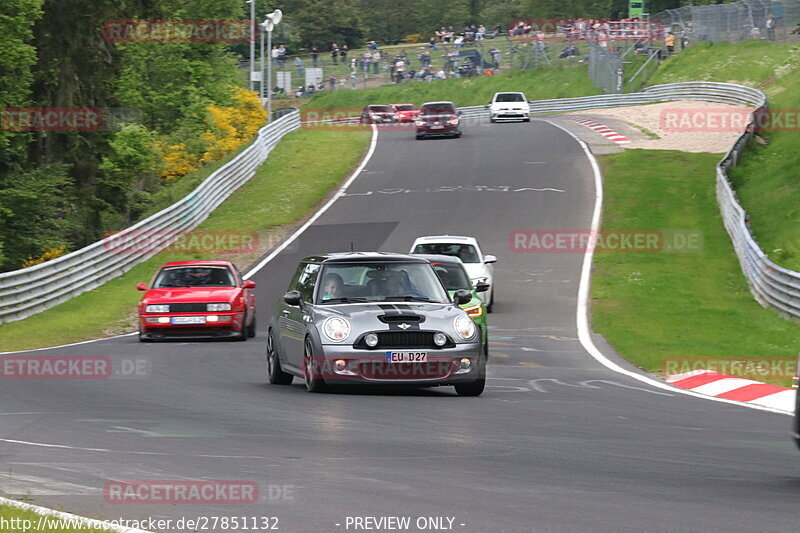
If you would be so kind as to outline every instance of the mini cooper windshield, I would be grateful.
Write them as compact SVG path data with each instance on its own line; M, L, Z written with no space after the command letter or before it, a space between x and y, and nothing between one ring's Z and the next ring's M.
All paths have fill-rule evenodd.
M450 303L449 297L429 263L387 263L371 262L369 263L336 263L324 265L316 298L317 304L387 301L419 301L437 303Z

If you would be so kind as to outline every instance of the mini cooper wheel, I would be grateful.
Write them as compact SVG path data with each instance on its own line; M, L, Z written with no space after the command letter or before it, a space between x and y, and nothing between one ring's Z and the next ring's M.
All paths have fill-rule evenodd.
M304 347L304 371L306 387L309 392L323 392L325 389L325 383L323 378L319 376L315 368L313 357L313 348L310 339L306 339Z
M293 380L293 376L282 371L279 356L274 342L274 338L272 330L268 331L267 344L267 353L268 375L269 381L271 384L282 385L287 385L291 384Z
M456 391L459 396L479 396L483 393L485 386L486 357L479 357L479 367L478 378L472 382L464 383L459 383L454 386Z

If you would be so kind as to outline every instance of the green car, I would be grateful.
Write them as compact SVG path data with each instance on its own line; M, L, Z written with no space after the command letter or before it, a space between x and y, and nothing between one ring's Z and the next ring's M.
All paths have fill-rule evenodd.
M459 306L466 311L480 329L484 354L488 357L488 329L486 309L482 301L478 296L478 293L488 291L490 284L483 282L479 282L473 287L470 282L469 276L460 258L447 255L413 254L424 258L432 263L434 270L441 279L452 300L455 291L462 289L470 291L473 300Z

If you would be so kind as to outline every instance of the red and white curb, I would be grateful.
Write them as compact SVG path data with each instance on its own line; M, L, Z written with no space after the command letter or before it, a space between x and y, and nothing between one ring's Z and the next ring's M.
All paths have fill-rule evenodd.
M674 386L717 398L743 402L790 412L794 411L795 393L793 389L726 375L710 370L697 370L669 376L665 380Z
M626 144L631 142L628 138L622 135L603 124L592 120L568 117L573 121L583 125L589 128L610 140L619 144Z

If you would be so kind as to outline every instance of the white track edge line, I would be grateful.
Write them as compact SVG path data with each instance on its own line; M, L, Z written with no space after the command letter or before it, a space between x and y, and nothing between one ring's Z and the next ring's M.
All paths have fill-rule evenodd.
M372 135L368 151L357 168L350 176L347 180L321 208L307 221L277 248L255 266L250 269L242 278L248 279L254 275L294 241L323 214L343 195L351 184L367 165L373 155L377 145L378 133L377 125L372 124Z
M0 496L0 504L7 505L22 510L31 511L43 516L51 516L66 521L79 522L84 525L86 529L96 528L111 531L118 533L153 533L146 530L137 529L124 527L104 521L85 517L19 501Z
M297 238L301 234L328 209L338 198L344 194L352 182L363 170L370 160L376 148L378 136L378 131L376 125L372 125L372 136L369 149L360 164L344 184L337 191L324 206L317 211L309 220L276 249L243 276L244 279L249 279L252 275L256 273ZM119 335L54 346L25 350L0 352L0 355L8 355L18 353L48 350L85 344L114 339L129 336L136 335L138 332L132 332Z
M581 344L590 355L601 364L610 370L658 388L698 398L780 414L789 415L794 414L788 411L756 405L744 402L717 398L677 387L642 374L625 369L609 359L597 348L591 337L591 330L588 323L588 302L593 252L591 248L587 247L582 267L578 293L577 318L578 337ZM595 202L591 224L591 232L598 232L603 197L602 176L597 160L587 144L576 135L559 125L549 120L539 119L560 129L576 140L583 150L592 167L595 181Z

